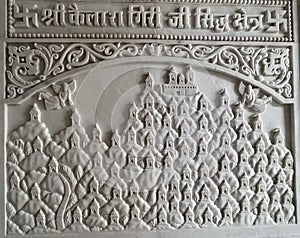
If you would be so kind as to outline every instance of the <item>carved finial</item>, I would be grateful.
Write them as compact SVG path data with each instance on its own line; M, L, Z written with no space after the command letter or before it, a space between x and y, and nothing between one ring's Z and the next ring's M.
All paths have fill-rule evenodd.
M222 106L226 106L229 105L229 95L226 88L225 88L221 90L220 93L221 104Z
M286 176L282 168L280 168L280 169L276 176L277 184L284 184L286 180Z
M148 89L153 89L154 81L154 80L152 75L149 71L145 80L147 90Z
M131 148L128 152L128 158L131 158L129 159L133 158L135 160L137 158L137 154L133 148Z
M221 195L227 195L225 196L229 195L230 190L230 186L226 179L224 179L221 184Z
M176 191L179 187L178 188L179 183L179 179L178 179L177 175L173 175L173 176L170 182L171 186L169 187L171 187L170 190L175 189Z
M224 133L223 133L221 137L222 145L223 146L230 146L231 142L231 137L229 133L229 131L227 128Z
M207 178L209 175L209 168L206 163L205 160L203 160L199 168L199 175L204 176L202 177Z
M172 106L176 107L176 111L177 110L177 106L178 104L174 97L171 97L170 102L169 100L169 105L172 109Z
M155 137L152 131L150 131L147 133L146 140L146 146L153 146L154 144Z
M33 143L33 147L35 152L38 151L42 152L43 150L43 144L44 144L40 137L38 136L37 136Z
M37 214L36 217L36 227L44 227L45 229L46 225L46 218L45 214L42 209L40 209Z
M72 113L71 118L72 125L80 125L80 122L81 118L77 110L78 109L73 109Z
M239 101L234 105L234 109L237 111L240 110L244 111L245 110L244 107L243 103Z
M114 187L113 188L113 192L112 190L113 194L113 199L121 199L122 197L122 190L119 184L120 183L116 183Z
M174 196L174 194L170 200L170 211L173 212L178 210L178 207L179 201L177 197L178 196Z
M40 122L41 120L41 112L39 108L36 103L34 103L32 108L29 113L30 115L30 120L32 121L36 121Z
M250 204L250 201L247 194L245 195L244 195L241 201L243 204Z
M257 162L256 167L256 172L260 173L264 173L265 171L266 165L263 159L260 157Z
M137 206L135 202L131 207L130 210L131 215L131 219L133 219L140 220L140 210L138 206Z
M169 68L169 84L177 84L177 73L174 67L174 66L171 65Z
M155 167L155 157L152 151L150 149L146 155L146 164L145 169L154 169Z
M273 130L272 133L273 134L272 138L273 140L273 144L283 144L284 140L284 137L282 133L280 128L277 128Z
M200 118L199 116L199 121L200 123L204 123L207 124L208 122L207 118L204 113L201 113ZM201 127L200 129L202 129Z
M188 114L188 110L189 106L185 99L183 99L182 103L180 105L180 113L183 114Z
M170 127L171 123L171 118L169 114L169 113L166 112L164 115L164 119L163 117L164 122L164 126L169 127ZM165 124L169 123L168 124L168 125Z
M261 135L257 141L254 146L256 151L256 153L263 153L265 149L265 143L262 137Z
M208 111L212 109L213 106L212 105L207 97L204 93L202 93L199 99L200 109L200 110L204 111Z
M162 206L158 213L158 222L159 224L163 224L167 222L166 217L167 219L167 214L165 208L163 207Z
M111 212L110 215L110 225L115 224L119 224L119 213L115 207L114 207Z
M259 213L260 215L265 214L269 213L268 212L268 204L265 198L263 198L259 204Z
M89 207L91 215L99 216L100 215L99 211L100 207L100 205L96 198L93 198L93 199Z
M180 73L178 76L178 83L182 85L185 85L186 84L185 77L183 73Z
M195 80L194 75L195 74L191 66L189 64L186 69L186 73L185 73L187 81L187 83L194 83Z
M248 162L246 161L242 161L245 160L244 158L248 159L247 158L249 157L249 153L247 151L245 147L243 147L239 153L239 155L242 160L241 162Z
M278 224L284 224L284 214L282 210L283 209L278 209L276 213L275 214L275 222Z
M170 132L168 132L166 137L166 141L170 141L174 142L175 139Z
M239 133L246 132L248 132L246 125L247 124L243 121L239 127L238 130Z
M111 140L112 142L112 146L120 146L121 142L121 138L117 129L115 129L112 136Z
M210 191L206 184L204 184L201 189L201 200L208 200L210 197Z
M51 172L57 173L58 171L58 164L59 166L57 159L53 156L52 156L48 164L48 171Z
M180 153L181 156L185 157L189 156L189 145L186 140L183 140L179 147Z
M188 183L186 184L185 185L183 189L183 192L184 194L189 193L191 192L191 188L189 184Z
M207 206L207 207L204 214L205 220L205 222L212 223L213 221L212 220L213 214L209 206Z
M94 193L97 193L98 192L99 184L98 180L94 177L92 177L92 179L90 181L90 187L89 185L90 189L90 193L96 192Z
M262 129L262 123L264 122L262 122L260 114L256 114L252 116L252 127L254 131L261 131Z
M111 176L117 176L118 178L119 174L120 168L116 161L114 161L111 166L110 170L111 172Z
M277 188L278 187L274 187L274 189L271 195L272 199L272 201L278 203L280 198L280 194Z
M130 114L131 119L132 118L136 118L135 119L137 118L139 109L138 108L135 101L133 101L131 105L129 110Z
M190 176L192 172L191 168L190 168L189 164L187 164L183 167L182 172L181 174L184 175L188 175L190 180L191 177Z
M18 159L15 153L13 152L11 152L8 158L8 161L13 162L11 163L18 164L19 163Z
M11 176L10 179L10 188L12 189L17 188L15 189L20 189L20 178L18 174L17 175L16 171L14 171Z
M287 168L292 168L293 166L293 162L294 160L292 156L290 151L288 151L285 155L283 159L284 163L284 167Z
M243 172L241 179L243 181L248 181L247 184L249 181L249 177L246 172Z
M82 223L82 211L79 206L76 206L76 207L73 213L73 222L76 223Z
M234 110L235 114L235 118L238 119L243 119L244 115L244 111L245 111L242 103L241 102L237 102L235 105Z
M266 185L265 180L261 177L257 183L257 192L261 192L262 193L266 192Z
M164 164L165 168L171 169L172 171L173 167L173 158L170 151L168 151L164 159Z
M206 153L207 151L207 142L205 138L203 137L201 137L199 141L199 153Z
M220 96L223 97L229 97L228 93L226 88L222 88L224 89L220 90Z
M40 199L40 193L41 191L39 185L36 183L35 182L32 186L30 191L31 195L31 199L41 200Z
M192 215L194 218L194 213L192 208L189 206L188 206L185 212L185 215L186 217Z
M70 139L71 144L71 148L80 148L80 138L77 132L75 131L74 131Z
M223 110L223 111L220 117L222 124L222 125L229 126L230 116L230 115L227 110Z
M224 211L228 213L232 213L232 207L229 202L227 202L224 208Z
M153 116L149 113L147 113L145 120L146 127L151 128L153 127Z
M151 93L148 93L145 99L146 105L147 107L152 106L154 102L154 98Z
M283 194L283 198L284 204L291 204L293 196L293 194L291 190L292 189L287 189L285 193Z
M102 142L102 137L101 139L102 135L102 132L98 124L99 123L95 123L92 133L93 140L98 140L96 141Z
M226 172L227 170L228 172L230 168L229 164L230 166L230 162L228 157L226 153L221 157L221 171Z

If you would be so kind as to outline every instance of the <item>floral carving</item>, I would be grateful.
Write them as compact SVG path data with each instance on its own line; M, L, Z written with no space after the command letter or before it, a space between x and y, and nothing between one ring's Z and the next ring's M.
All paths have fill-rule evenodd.
M285 98L292 98L291 69L290 71L289 48L255 47L216 46L202 45L182 45L115 43L91 44L74 43L72 44L38 44L36 43L32 45L22 46L8 45L7 84L7 98L16 98L43 81L48 80L67 71L101 61L124 57L151 56L167 56L192 59L226 68L247 77L251 80L257 80L274 90Z
M289 48L277 48L255 47L246 47L224 46L219 47L199 45L195 46L190 45L186 46L182 45L175 45L177 46L170 47L166 50L166 54L170 56L183 57L190 58L210 63L224 67L250 77L263 83L273 89L287 98L292 98L290 80L291 75L289 57Z

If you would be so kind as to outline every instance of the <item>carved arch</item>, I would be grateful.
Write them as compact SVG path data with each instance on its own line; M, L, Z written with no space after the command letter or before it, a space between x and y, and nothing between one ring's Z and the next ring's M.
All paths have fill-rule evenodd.
M35 92L48 86L57 81L63 80L71 75L91 68L100 62L107 62L121 58L126 58L126 61L131 60L139 60L160 57L160 59L171 56L173 60L177 59L182 62L182 59L194 62L204 67L237 77L244 81L252 84L258 87L272 95L274 99L281 103L292 103L292 85L289 55L289 49L277 47L251 47L192 45L156 44L140 44L114 43L92 44L72 43L74 44L48 45L35 44L26 46L20 46L8 45L8 62L6 84L6 93L7 103L15 104L20 103Z

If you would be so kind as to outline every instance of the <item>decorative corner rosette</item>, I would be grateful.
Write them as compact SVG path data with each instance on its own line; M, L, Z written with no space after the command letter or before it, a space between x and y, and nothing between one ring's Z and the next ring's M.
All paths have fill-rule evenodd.
M292 91L292 82L291 77L292 73L290 63L290 49L286 47L242 46L233 46L227 45L219 46L202 45L151 44L115 43L103 43L99 44L93 43L45 44L36 44L16 45L12 44L7 46L8 59L6 73L6 98L14 100L18 98L26 92L34 91L34 87L40 84L44 81L51 83L51 79L66 72L85 66L105 60L110 60L118 58L148 56L154 56L161 57L166 56L171 57L191 59L220 67L242 76L254 81L258 81L265 85L272 90L282 98L289 99L293 98Z

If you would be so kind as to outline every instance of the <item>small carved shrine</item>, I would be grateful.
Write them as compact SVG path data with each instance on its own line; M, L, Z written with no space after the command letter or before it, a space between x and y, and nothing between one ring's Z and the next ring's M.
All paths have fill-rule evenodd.
M151 72L145 75L145 84L139 98L134 99L128 113L128 118L122 130L113 132L110 143L106 144L102 139L101 129L96 123L90 136L81 124L81 117L75 107L71 107L70 125L55 134L51 134L43 117L42 111L35 102L29 112L29 121L12 131L8 136L7 149L8 154L7 169L9 188L7 193L8 231L12 234L55 232L76 232L110 230L155 230L196 229L227 226L248 226L286 224L296 223L295 212L293 182L294 158L289 148L285 146L285 138L280 128L273 128L270 133L264 130L261 114L273 98L261 94L250 86L240 85L239 90L241 94L238 101L231 101L230 96L224 87L215 93L216 105L197 86L193 69L189 65L185 72L177 73L172 65L169 70L167 82L163 84L157 83ZM48 111L51 99L44 94L40 94ZM246 118L245 111L252 113ZM65 101L58 96L61 104ZM67 84L58 90L64 90Z
M281 238L300 237L300 169L299 164L300 152L299 13L299 2L295 0L51 0L5 0L0 3L1 73L0 134L0 191L0 238L31 237L113 238L117 237L156 238L224 238Z

